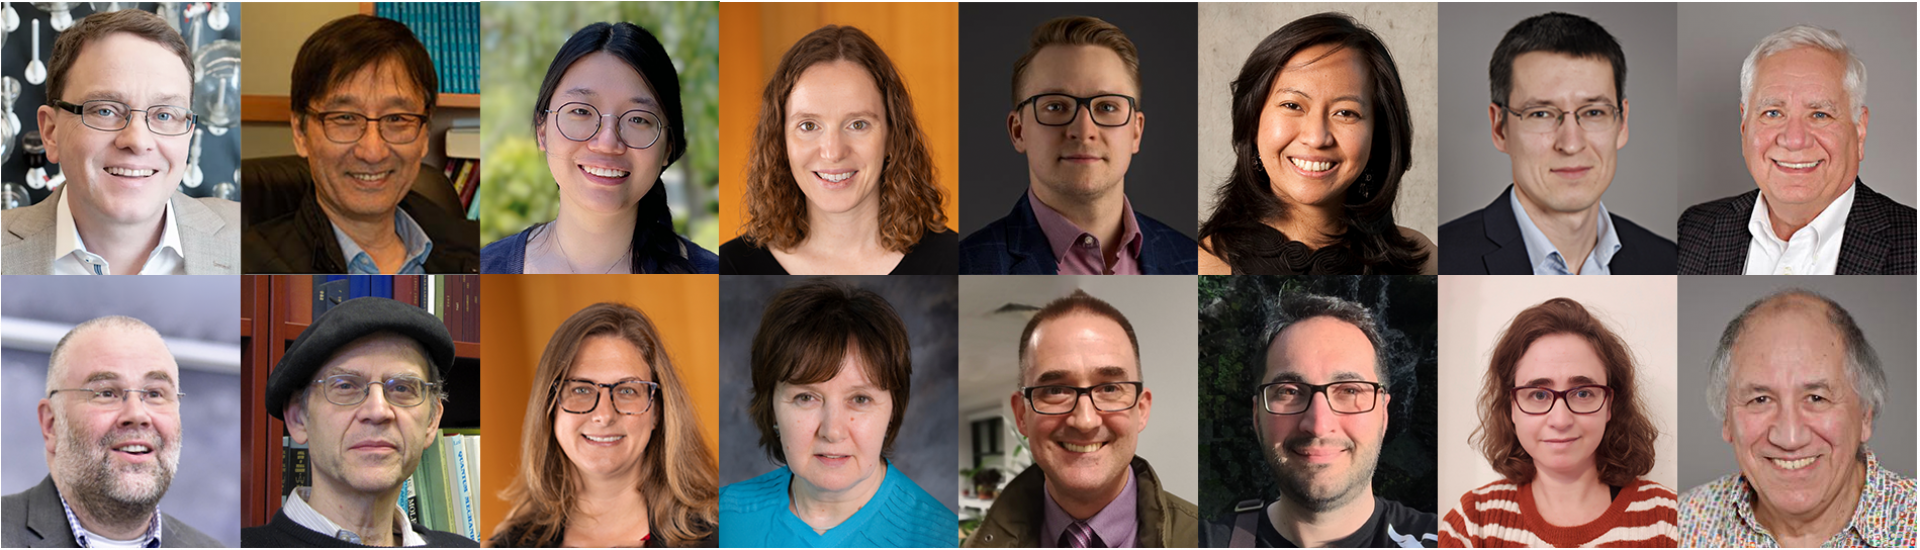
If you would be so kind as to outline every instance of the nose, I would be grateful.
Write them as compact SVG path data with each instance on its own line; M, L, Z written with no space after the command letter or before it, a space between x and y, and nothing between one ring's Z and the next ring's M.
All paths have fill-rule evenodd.
M1554 145L1556 150L1564 154L1575 154L1585 149L1589 144L1585 130L1577 121L1573 113L1563 113L1554 133L1555 140Z
M366 121L367 127L359 140L355 141L352 151L355 158L367 164L377 164L384 161L392 155L392 150L381 131L378 119L370 119Z
M840 161L848 156L848 142L836 128L821 133L818 141L819 153L821 160L831 163Z
M597 390L604 394L604 399L601 399L599 405L589 412L589 419L598 424L605 425L613 423L615 412L614 410L613 397L609 388L597 388Z
M118 424L123 427L148 426L151 422L151 408L145 401L145 393L129 393L124 399L118 420Z
M1779 146L1792 150L1798 150L1810 146L1811 138L1807 124L1803 118L1790 116L1776 138L1776 142Z
M1324 392L1314 394L1310 399L1309 407L1299 415L1300 421L1297 430L1317 436L1336 432L1338 419L1337 414L1331 408L1330 403L1325 396Z
M846 439L848 434L845 423L850 421L852 411L846 410L844 405L829 404L820 408L820 424L816 431L816 437L824 442L833 443Z
M358 415L363 422L378 424L390 421L394 418L395 414L394 406L385 398L385 386L381 384L371 384L368 389L369 393L365 400L358 407Z
M1547 414L1545 419L1549 428L1556 430L1561 430L1571 427L1574 422L1575 416L1571 409L1571 405L1563 398L1557 400L1553 407Z
M1794 406L1785 406L1773 419L1768 432L1768 442L1780 449L1791 450L1799 449L1811 443L1812 432L1806 424L1806 415Z
M115 133L114 143L117 148L138 152L152 149L157 136L153 134L148 126L146 119L142 118L136 121L136 118L148 116L147 112L129 113L126 127Z
M1069 120L1066 127L1069 140L1085 139L1090 141L1096 138L1099 134L1100 127L1093 120L1093 114L1091 110L1091 105L1081 108L1077 108L1073 118Z
M598 130L588 142L589 150L597 153L613 155L624 154L626 149L624 143L620 141L618 127L611 118L618 115L603 115L599 120L600 124Z
M1084 394L1076 397L1075 408L1066 416L1067 425L1077 430L1088 431L1097 429L1102 423L1098 409L1094 405L1091 395Z
M1320 149L1335 146L1335 140L1330 130L1331 125L1325 116L1305 116L1299 128L1299 133L1296 139L1311 149Z

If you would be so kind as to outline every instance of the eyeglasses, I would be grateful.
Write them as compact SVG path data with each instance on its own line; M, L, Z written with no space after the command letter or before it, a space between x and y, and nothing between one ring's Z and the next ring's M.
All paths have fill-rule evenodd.
M52 106L81 117L82 124L93 129L111 132L121 131L128 127L133 113L146 113L145 119L148 130L157 136L179 136L191 132L198 118L188 108L166 105L156 105L143 110L130 108L126 103L110 100L92 100L77 104L55 99Z
M1611 398L1611 389L1603 385L1585 385L1558 392L1549 388L1532 386L1513 389L1513 403L1524 413L1532 415L1543 415L1549 413L1558 401L1565 401L1570 412L1577 414L1591 414L1599 411Z
M641 415L649 410L659 389L658 383L645 381L625 381L609 384L604 384L578 379L566 379L557 383L559 390L558 400L561 409L572 414L588 414L597 408L602 388L606 388L611 398L615 412L628 415Z
M553 119L562 136L571 141L581 142L591 140L603 125L603 120L614 115L603 115L592 105L579 102L571 102L562 105L559 109L551 109L544 111L554 115ZM666 126L658 114L646 110L634 109L619 115L618 128L618 138L627 147L634 149L646 149L655 144L662 135Z
M1115 94L1105 94L1084 98L1063 94L1050 93L1034 95L1014 106L1016 111L1032 103L1036 121L1046 126L1065 126L1071 124L1083 106L1089 111L1089 116L1096 125L1106 127L1124 126L1132 121L1136 105L1135 97Z
M367 129L372 123L378 122L380 138L389 144L400 145L408 144L420 138L429 119L425 114L396 113L373 117L360 113L344 111L327 111L316 113L324 134L329 141L342 144L357 143L366 133Z
M88 388L75 388L73 389L56 389L49 392L48 397L51 398L56 394L63 392L89 392L88 402L94 406L109 407L121 405L132 395L139 394L141 402L151 407L169 407L177 405L179 399L187 394L168 388L159 388L146 390L113 388L94 389Z
M375 383L366 377L354 374L342 374L316 380L312 384L321 386L322 393L330 403L340 406L355 406L365 401L374 386L383 386L383 396L387 403L400 407L410 407L417 406L426 401L439 385L411 376L399 376Z
M1333 412L1343 414L1355 414L1371 412L1376 408L1378 394L1384 392L1384 386L1378 383L1363 381L1342 381L1328 384L1318 385L1299 382L1279 382L1264 384L1258 387L1257 391L1265 409L1269 414L1290 415L1303 413L1310 407L1315 394L1324 394L1329 407Z
M1515 129L1525 133L1545 134L1555 132L1567 115L1572 113L1580 128L1590 133L1610 131L1616 127L1619 121L1617 108L1613 105L1597 104L1578 108L1576 111L1563 111L1553 106L1540 106L1521 111L1516 111L1503 105L1501 108L1506 112L1516 116L1512 121Z
M1130 409L1137 405L1143 386L1143 382L1133 381L1129 382L1111 382L1088 387L1079 387L1060 385L1049 385L1024 387L1020 390L1035 413L1046 415L1063 415L1073 412L1083 396L1088 396L1095 409L1101 412L1116 412Z

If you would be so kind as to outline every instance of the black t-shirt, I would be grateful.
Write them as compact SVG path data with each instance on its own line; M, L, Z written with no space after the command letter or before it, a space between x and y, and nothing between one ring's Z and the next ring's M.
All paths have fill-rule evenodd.
M958 273L958 238L953 231L925 232L920 240L902 259L888 275L954 275ZM757 246L742 237L723 243L718 254L719 260L718 273L724 275L785 275L789 274L768 249Z
M1390 500L1375 497L1375 509L1365 525L1349 536L1330 543L1329 547L1356 548L1429 548L1438 546L1438 519L1436 515L1412 509ZM1255 546L1263 548L1298 548L1298 545L1282 536L1270 521L1264 506L1255 513L1257 521ZM1202 533L1201 547L1226 547L1230 546L1236 514L1225 518L1223 522L1212 522Z

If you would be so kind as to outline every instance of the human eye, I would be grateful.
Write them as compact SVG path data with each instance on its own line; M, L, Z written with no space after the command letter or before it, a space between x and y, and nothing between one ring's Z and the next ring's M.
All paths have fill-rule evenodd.
M617 394L624 397L630 397L638 395L642 393L638 386L633 384L624 384L615 389Z
M594 116L593 111L583 106L575 105L565 109L565 114L574 117L584 118Z
M627 118L627 124L635 126L648 127L653 125L653 121L649 118L643 115L636 114Z
M1305 110L1300 103L1291 101L1284 101L1277 104L1280 108L1296 111Z
M1077 394L1074 388L1063 386L1044 386L1037 389L1035 393L1046 398L1059 398L1064 396Z
M593 386L577 383L573 383L568 386L567 391L572 394L577 395L584 395L592 393L594 390Z
M1542 388L1526 388L1521 395L1523 400L1539 402L1552 399L1552 393Z
M1308 391L1305 387L1295 384L1285 384L1274 387L1277 396L1288 398L1296 398Z
M1362 389L1360 386L1353 384L1344 384L1334 389L1341 394L1347 396L1357 396L1362 393Z
M857 120L852 122L848 126L849 128L856 131L863 131L869 129L872 125L869 121L863 120Z
M808 392L802 392L791 396L790 401L795 405L805 408L809 408L816 405L820 402L819 396Z
M812 132L819 129L819 125L812 121L802 121L795 127L802 132Z

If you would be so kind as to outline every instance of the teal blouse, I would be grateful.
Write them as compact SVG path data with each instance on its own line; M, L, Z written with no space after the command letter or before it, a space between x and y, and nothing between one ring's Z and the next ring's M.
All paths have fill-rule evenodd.
M790 511L789 487L793 476L791 470L785 466L752 479L721 487L719 499L719 546L724 547L765 547L840 548L861 547L892 548L953 547L958 544L957 516L889 463L882 484L865 506L845 521L821 535Z

